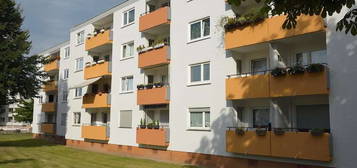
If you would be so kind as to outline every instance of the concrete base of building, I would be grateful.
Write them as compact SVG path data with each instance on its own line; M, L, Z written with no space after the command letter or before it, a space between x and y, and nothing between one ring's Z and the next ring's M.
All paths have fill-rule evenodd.
M267 161L249 159L229 157L214 155L196 153L173 151L165 150L161 150L142 148L131 146L127 146L111 144L104 144L92 142L88 142L75 140L68 140L67 138L66 143L67 146L86 150L105 153L115 154L115 155L131 157L141 158L173 163L182 164L194 165L201 166L209 168L229 168L233 167L246 168L324 168L319 166L297 165L299 164L286 163Z
M38 139L44 139L53 143L64 145L66 145L66 140L64 136L53 135L39 134L32 134L33 138Z

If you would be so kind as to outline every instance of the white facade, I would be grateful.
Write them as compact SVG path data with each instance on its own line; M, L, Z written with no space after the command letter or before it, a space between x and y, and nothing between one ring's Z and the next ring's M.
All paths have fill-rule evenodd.
M129 0L71 29L70 34L70 41L43 52L40 54L46 56L56 51L60 51L60 67L58 73L58 91L56 121L57 125L56 134L67 139L83 141L81 126L88 124L107 124L110 129L110 136L107 143L128 146L141 146L136 143L137 133L137 128L142 119L158 120L169 127L169 145L166 150L198 153L299 164L316 165L330 167L352 167L355 163L353 159L355 149L353 143L357 139L353 134L353 122L357 116L353 113L354 93L353 76L357 69L353 64L356 42L353 37L335 31L334 24L344 15L335 15L327 18L327 31L314 33L304 37L299 37L230 50L224 50L224 30L220 23L223 16L232 15L230 7L223 1L205 2L197 0L187 1L170 1L170 25L151 32L139 32L139 22L141 14L145 14L149 7L144 0ZM331 129L333 149L333 162L322 162L233 154L226 151L226 133L227 127L243 126L248 127L254 127L253 110L258 109L268 109L270 118L269 123L276 128L285 127L296 128L302 123L298 119L298 109L306 105L317 106L322 109L328 108L330 118L322 121L323 128ZM254 71L252 64L254 60L265 59L264 67L266 71L281 66L294 66L297 62L297 53L312 55L312 51L327 54L327 62L322 61L317 63L328 63L329 71L330 95L300 96L285 98L258 99L242 101L232 101L226 100L226 81L227 75L242 73L250 73ZM111 76L105 78L105 82L110 82L110 108L102 109L84 109L82 96L92 90L92 86L83 86L81 96L75 97L76 87L86 82L83 70L88 62L93 62L94 55L102 59L108 54L111 67ZM149 39L160 38L170 37L170 64L142 69L138 67L138 53L135 49L141 45L148 45ZM152 110L137 104L137 85L148 83L151 77L153 82L164 82L169 88L169 104ZM113 32L111 47L89 52L85 50L85 41L88 34L92 34L94 30L105 27ZM39 126L45 119L41 110L41 103L36 98L34 109L34 116L33 133L41 133ZM201 29L202 37L194 40L190 39L191 24L200 23L203 28L207 19L209 19L209 33L205 34L206 29ZM131 112L131 126L122 127L120 121L121 112ZM123 58L123 44L134 43L134 52L131 56ZM192 118L198 115L191 112L202 112L202 127L192 126ZM191 71L194 67L199 68L201 81L191 82ZM123 80L129 77L133 81L130 89L123 90ZM83 69L77 70L77 60L83 58ZM135 9L135 19L131 23L129 13ZM80 113L80 122L75 122L75 113ZM241 119L238 115L238 106L243 107ZM301 124L315 126L315 122L306 121ZM70 47L70 56L65 56L67 47ZM158 6L167 2L154 0ZM282 57L282 61L277 61L277 51ZM104 123L104 113L109 114ZM84 42L77 38L84 35ZM46 97L45 93L41 91L40 96ZM65 74L68 69L69 73L67 80ZM67 92L68 97L66 102L64 96ZM325 117L324 113L317 117ZM240 61L239 69L236 62Z

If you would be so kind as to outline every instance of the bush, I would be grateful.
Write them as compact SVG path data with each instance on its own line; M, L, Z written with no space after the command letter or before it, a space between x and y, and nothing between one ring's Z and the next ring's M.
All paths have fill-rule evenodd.
M285 68L276 68L271 71L272 76L277 77L281 76L286 75L287 71Z
M320 72L324 70L325 66L322 64L310 64L306 69L306 71L312 73L316 72Z

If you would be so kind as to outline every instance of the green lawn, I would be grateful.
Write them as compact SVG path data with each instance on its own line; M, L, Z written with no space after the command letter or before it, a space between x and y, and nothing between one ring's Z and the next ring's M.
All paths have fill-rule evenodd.
M130 158L85 151L71 148L60 145L55 145L42 140L32 139L31 134L20 134L4 135L0 134L0 168L195 168L192 166L187 166L164 163L147 160Z

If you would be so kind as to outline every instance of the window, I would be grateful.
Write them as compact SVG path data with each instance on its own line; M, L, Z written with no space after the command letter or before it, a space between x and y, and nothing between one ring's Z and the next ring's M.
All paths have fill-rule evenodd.
M129 58L134 56L134 42L129 42L131 43L127 43L122 45L122 59Z
M200 82L206 82L210 80L210 63L202 63L200 64L191 65L190 68L190 81L191 83Z
M82 32L77 33L77 45L83 44L84 42L84 31L80 31Z
M97 113L92 113L90 114L91 118L91 124L94 125L95 125L95 124L97 120Z
M126 76L128 77L124 77L122 78L122 82L121 89L122 87L122 92L128 92L133 91L133 76Z
M69 69L64 69L63 74L63 80L65 80L69 78Z
M326 50L317 50L319 51L315 51L307 52L297 53L295 57L295 63L299 65L306 65L318 63L327 63L327 55Z
M121 111L120 112L120 120L119 127L126 128L131 128L132 126L132 111L130 110L123 110Z
M75 91L75 98L81 97L82 95L82 88L76 88Z
M67 113L62 113L61 116L61 126L66 126L67 124L66 125L67 121Z
M267 66L266 59L265 58L261 59L251 60L251 66L252 74L264 74L267 69Z
M67 91L63 91L62 98L62 102L67 102L68 96L68 92Z
M189 25L190 31L190 41L198 40L206 37L210 36L210 18L206 18L204 19L190 23L190 27Z
M75 68L76 66L76 71L80 71L83 70L83 57L76 59L76 63Z
M190 128L194 128L205 129L210 128L210 108L191 108L189 109L190 115Z
M132 10L129 10L123 13L123 26L129 25L130 24L134 22L135 20L135 9L130 9Z
M64 57L65 59L70 57L70 47L66 47L65 50L65 56Z
M268 127L270 122L270 118L269 109L253 109L253 127L256 128Z
M74 121L75 126L76 125L80 125L81 123L81 113L79 112L75 112L73 113L74 117L73 115L74 119L73 117Z

